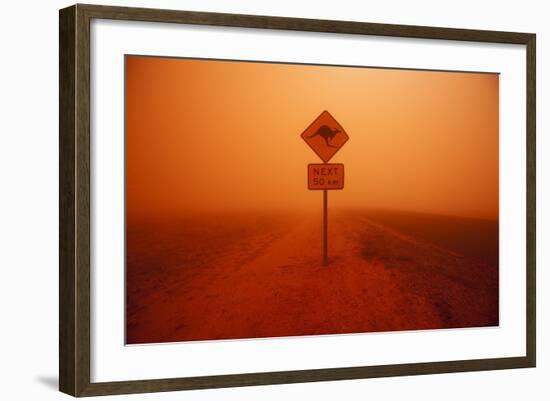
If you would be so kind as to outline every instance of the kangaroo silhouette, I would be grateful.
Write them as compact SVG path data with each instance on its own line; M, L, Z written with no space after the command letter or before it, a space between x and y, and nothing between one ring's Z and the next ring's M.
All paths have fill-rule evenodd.
M321 136L325 141L327 146L336 148L338 146L334 146L330 144L330 142L340 131L339 129L335 128L336 129L331 129L330 127L326 125L322 125L322 126L318 128L316 132L309 136L308 138L312 138L317 136Z

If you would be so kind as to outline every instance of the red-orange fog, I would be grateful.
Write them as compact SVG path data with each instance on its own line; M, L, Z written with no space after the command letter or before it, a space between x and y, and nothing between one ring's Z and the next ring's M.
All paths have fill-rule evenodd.
M126 337L128 344L186 341L493 326L498 325L499 189L498 75L177 59L129 56L126 60ZM308 191L307 164L321 162L300 135L324 109L330 112L350 138L330 162L344 165L344 189L328 191L328 265L323 264L322 191ZM345 138L324 123L311 129L325 136L305 137L328 154Z
M499 77L494 74L482 74L354 68L197 60L129 56L126 60L126 114L127 212L129 216L174 215L200 210L290 210L319 208L319 194L307 190L307 164L320 161L299 136L302 132L323 110L328 110L346 130L351 139L330 162L345 163L346 190L331 193L331 204L334 208L347 206L404 210L463 216L498 218L498 171L499 152L498 117Z

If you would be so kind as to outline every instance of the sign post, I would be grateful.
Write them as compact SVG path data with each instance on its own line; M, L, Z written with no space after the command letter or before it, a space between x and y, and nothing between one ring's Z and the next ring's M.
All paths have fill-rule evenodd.
M325 266L328 265L328 193L326 189L323 192L323 263Z
M323 111L306 129L301 135L302 138L321 159L324 163L308 165L308 189L313 190L323 190L323 264L327 266L329 262L328 253L328 190L340 190L344 188L344 164L329 164L328 162L336 153L349 139L349 137L341 126L328 111Z

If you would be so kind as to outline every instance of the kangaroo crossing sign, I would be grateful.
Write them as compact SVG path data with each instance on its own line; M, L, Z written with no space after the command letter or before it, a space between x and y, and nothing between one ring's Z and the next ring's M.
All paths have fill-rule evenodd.
M313 190L323 190L323 264L328 266L328 190L336 190L344 188L344 164L329 164L328 162L336 153L350 138L342 127L326 109L309 125L301 135L302 138L321 159L323 163L308 165L308 189Z
M321 159L326 164L342 146L348 141L349 137L343 128L328 111L323 111L306 129L301 136L304 140Z

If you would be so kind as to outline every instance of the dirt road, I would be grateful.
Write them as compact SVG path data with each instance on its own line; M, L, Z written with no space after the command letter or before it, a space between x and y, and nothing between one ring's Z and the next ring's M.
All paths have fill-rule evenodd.
M391 213L386 215L366 212L336 211L330 214L329 239L330 266L322 266L321 215L302 215L251 216L245 215L213 216L130 227L127 234L127 343L147 343L198 340L307 335L485 326L498 325L498 223L461 219L453 220L406 214L409 220ZM492 244L484 254L475 251L478 243Z

